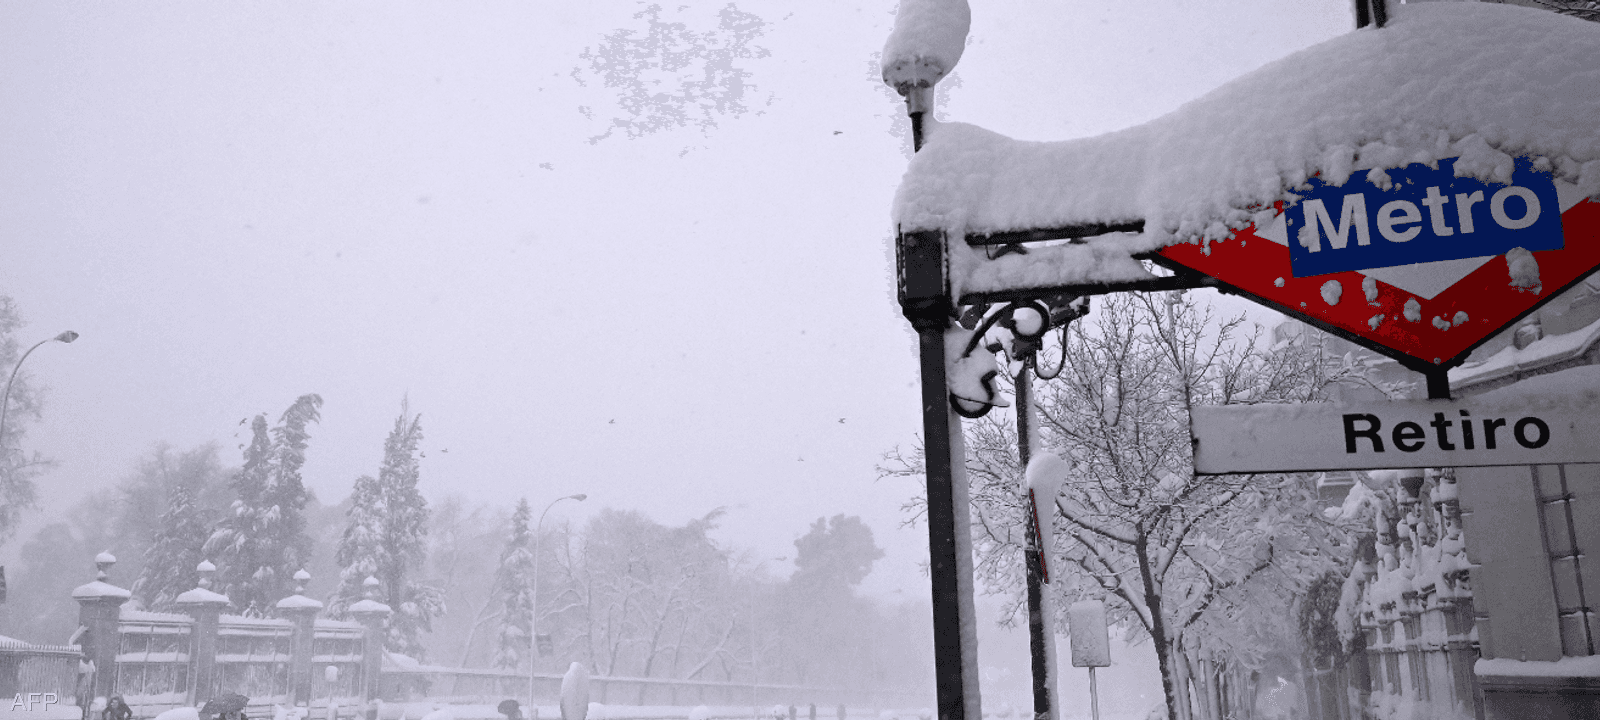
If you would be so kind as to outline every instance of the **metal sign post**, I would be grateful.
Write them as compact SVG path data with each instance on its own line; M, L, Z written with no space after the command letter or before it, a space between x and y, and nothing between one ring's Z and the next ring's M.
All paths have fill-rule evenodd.
M934 625L936 693L939 720L982 720L977 673L965 673L965 667L976 667L976 622L973 604L973 574L967 518L970 511L964 469L964 448L960 421L952 409L948 384L945 333L951 328L955 310L950 295L943 233L935 232L901 234L896 245L899 300L904 314L918 333L921 383L930 574ZM907 96L916 148L921 146L923 116L928 107L931 88L912 88Z

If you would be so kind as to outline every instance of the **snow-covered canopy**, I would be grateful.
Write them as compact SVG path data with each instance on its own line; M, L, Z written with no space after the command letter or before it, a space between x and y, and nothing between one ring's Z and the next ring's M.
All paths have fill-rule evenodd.
M1459 156L1455 172L1490 182L1508 182L1514 156L1542 158L1537 165L1593 197L1600 189L1600 26L1542 10L1487 3L1427 3L1399 6L1386 28L1355 31L1273 62L1147 124L1096 137L1060 142L1024 142L963 123L929 123L925 147L913 158L896 197L893 216L901 231L944 230L952 235L1146 220L1146 233L1115 242L1118 253L1150 251L1175 242L1223 239L1233 230L1272 217L1266 211L1314 174L1340 185L1357 169L1387 169ZM1098 258L1116 281L1135 272L1131 266Z

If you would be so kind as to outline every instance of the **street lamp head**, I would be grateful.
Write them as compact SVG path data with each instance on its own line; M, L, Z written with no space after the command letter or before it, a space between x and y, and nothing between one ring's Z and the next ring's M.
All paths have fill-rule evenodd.
M70 330L61 333L52 339L64 343L70 343L74 341L79 337L79 333Z
M587 495L580 493L569 496L572 499L579 501L583 501L587 499Z

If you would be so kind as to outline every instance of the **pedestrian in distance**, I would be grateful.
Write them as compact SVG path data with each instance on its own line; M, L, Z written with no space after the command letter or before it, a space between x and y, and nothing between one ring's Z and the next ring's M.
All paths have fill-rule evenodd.
M102 713L102 720L131 720L133 714L131 709L126 703L120 694L116 694L111 696L108 701L106 707Z

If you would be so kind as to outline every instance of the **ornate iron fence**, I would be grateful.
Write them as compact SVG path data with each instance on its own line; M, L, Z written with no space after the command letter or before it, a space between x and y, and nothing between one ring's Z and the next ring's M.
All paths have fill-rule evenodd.
M5 638L0 640L0 697L13 698L20 693L25 699L32 693L53 693L60 703L72 702L77 682L77 668L81 652L78 647L66 646L36 645Z
M192 639L192 620L186 615L123 610L118 628L119 644L115 670L116 674L115 686L136 714L145 714L145 707L156 711L188 702Z
M253 705L289 704L289 670L293 625L288 620L252 618L224 615L219 619L215 670L211 697L217 697L228 692L235 692L251 698Z

